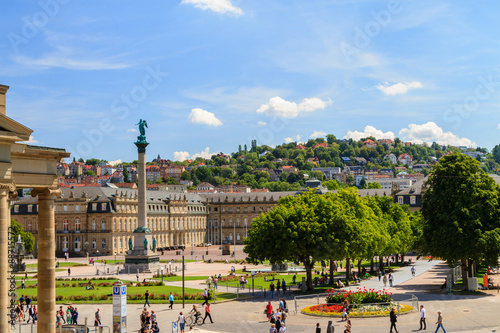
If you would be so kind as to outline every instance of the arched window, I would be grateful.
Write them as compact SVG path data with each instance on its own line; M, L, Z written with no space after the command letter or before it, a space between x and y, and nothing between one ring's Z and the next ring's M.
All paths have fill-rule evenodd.
M74 250L75 252L79 252L81 248L81 238L79 237L75 237L74 242Z
M67 232L69 227L69 223L67 219L63 219L63 231L66 232Z
M96 239L92 239L92 249L94 249L94 251L97 247Z
M92 228L91 226L92 231L96 231L97 226L96 221L94 218L92 221Z
M69 251L68 250L68 239L67 237L63 237L62 240L62 248L63 246L62 250L65 252Z
M101 245L102 249L106 249L106 239L103 238L101 242Z
M32 226L31 221L27 221L27 231L31 232L32 228Z
M80 221L79 219L75 219L75 232L80 232L81 226Z
M102 220L101 223L101 231L106 231L106 220Z

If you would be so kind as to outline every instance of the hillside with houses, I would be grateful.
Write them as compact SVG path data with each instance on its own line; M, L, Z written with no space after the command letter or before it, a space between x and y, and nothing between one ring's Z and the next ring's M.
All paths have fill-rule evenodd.
M291 142L274 147L264 145L260 146L253 140L250 147L240 145L235 153L229 154L220 153L213 155L210 159L198 158L194 160L174 161L163 159L159 155L147 164L146 174L148 190L177 190L201 193L222 193L237 192L241 193L275 191L297 191L310 179L318 179L333 187L342 186L357 186L361 188L373 188L392 189L396 186L401 189L409 187L426 176L432 167L441 157L454 151L459 151L482 162L483 169L491 174L500 171L500 146L496 146L491 152L484 148L445 146L434 143L430 145L403 142L399 139L376 139L372 137L359 140L345 139L339 140L333 135L328 135L324 138L311 139L306 143ZM59 182L60 187L101 186L110 186L120 188L136 188L136 161L113 166L102 160L90 159L66 163L62 161L58 164Z

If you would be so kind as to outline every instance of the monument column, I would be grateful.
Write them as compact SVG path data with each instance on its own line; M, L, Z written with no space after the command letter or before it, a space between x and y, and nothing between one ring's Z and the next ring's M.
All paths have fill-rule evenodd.
M38 333L56 333L56 326L55 322L56 314L56 299L55 276L55 222L54 205L55 199L61 195L60 189L54 190L47 188L34 188L31 193L33 197L38 196L38 285L37 289L38 299L38 318L37 329Z
M9 205L10 193L14 188L12 184L1 184L0 187L0 332L10 332L10 326L9 322L10 318L10 309L9 282L10 284L9 275L10 268L9 265L8 246L9 246L8 232L10 225L10 212Z
M146 168L145 153L146 147L149 143L145 142L137 142L135 143L138 148L138 165L137 169L138 189L138 227L148 228L146 206Z

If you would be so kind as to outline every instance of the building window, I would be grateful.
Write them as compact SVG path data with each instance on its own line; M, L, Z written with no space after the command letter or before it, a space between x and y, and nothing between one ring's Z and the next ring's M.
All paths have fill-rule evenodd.
M80 206L79 205L75 205L75 211L78 212L80 211Z
M411 205L415 205L416 203L416 197L415 196L411 196L410 199L410 203Z
M402 196L398 196L398 204L403 205L404 203L404 197Z
M106 239L102 239L101 243L101 247L102 249L106 249Z
M236 238L237 236L236 240L239 241L240 239L240 235L238 232L237 234Z
M231 220L230 218L228 222L230 222L228 224L230 228L232 225L232 218Z
M101 208L104 212L105 211L107 206L106 207L106 203L102 203Z
M19 206L18 205L14 205L14 212L17 213L19 212Z
M214 207L214 212L217 212L218 211L218 207Z
M95 244L97 244L95 239L92 239L92 249L94 249L94 251L97 247L97 245Z
M75 232L80 232L81 226L79 219L75 219Z
M81 245L81 241L80 237L76 237L74 241L74 250L75 252L79 252L80 250Z
M106 222L107 221L103 220L101 222L101 231L106 231Z
M96 227L97 225L95 220L96 219L92 220L92 226L91 227L92 231L96 231Z
M68 206L66 205L63 206L63 211L66 212L68 211Z
M236 223L236 227L240 228L238 227L240 227L240 222L239 218L237 218Z
M68 239L67 237L63 237L62 242L62 248L63 246L62 250L65 252L69 251L68 250Z
M230 212L232 212L232 207L229 207L228 210Z
M92 206L92 210L95 211L97 210L97 203L93 203Z
M28 213L31 213L32 211L33 205L28 205L27 208Z
M32 228L32 226L31 221L27 221L27 231L31 232Z
M133 230L132 229L132 221L133 220L129 219L129 231Z
M63 222L63 231L66 232L68 231L69 223L67 219L64 219Z

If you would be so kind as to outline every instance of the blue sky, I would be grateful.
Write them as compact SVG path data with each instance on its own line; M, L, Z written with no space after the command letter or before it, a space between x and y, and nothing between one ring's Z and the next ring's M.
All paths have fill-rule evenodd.
M163 158L180 160L220 152L230 153L255 138L259 144L275 145L333 134L339 138L350 137L357 139L370 135L382 138L400 137L404 140L491 148L500 142L500 71L499 25L497 15L500 5L497 1L417 1L307 0L179 0L138 2L53 0L21 1L4 3L0 16L0 84L10 85L7 100L7 115L34 130L32 142L39 145L67 148L75 157L130 161L136 158L135 142L139 119L147 119L148 161L160 153Z

